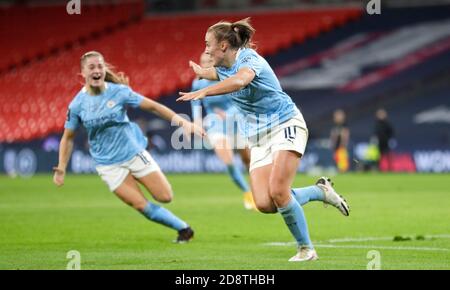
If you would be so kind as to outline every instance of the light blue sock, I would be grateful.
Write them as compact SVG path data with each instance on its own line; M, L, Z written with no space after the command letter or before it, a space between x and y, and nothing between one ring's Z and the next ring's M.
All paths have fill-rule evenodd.
M306 220L303 209L295 199L291 198L290 202L283 208L278 208L278 212L283 216L284 220L290 231L295 238L299 246L307 246L313 248L309 235L308 228Z
M291 191L293 196L301 206L311 201L324 201L325 196L324 195L323 191L316 185L307 187L299 188L292 188Z
M250 191L249 188L248 184L245 179L241 171L233 164L229 165L227 165L228 172L234 182L243 192L247 192Z
M168 210L162 207L152 203L148 202L142 213L145 216L152 221L169 227L178 231L187 228L188 226L187 224Z

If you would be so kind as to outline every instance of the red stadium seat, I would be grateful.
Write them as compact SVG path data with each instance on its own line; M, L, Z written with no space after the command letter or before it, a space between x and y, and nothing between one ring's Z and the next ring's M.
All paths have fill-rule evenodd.
M137 15L142 15L144 7L142 2L134 2L121 4L93 6L85 5L81 15L67 15L65 5L57 6L51 6L33 7L24 6L0 7L0 38L9 40L2 42L0 49L0 53L9 57L0 58L0 70L3 70L12 65L19 65L27 60L31 61L65 48L65 46L70 45L81 39L86 39L122 22L129 21Z
M73 97L80 89L83 80L79 75L80 68L79 57L88 50L97 50L103 53L105 58L130 77L133 89L153 99L189 87L194 75L188 65L189 60L198 61L199 56L204 49L204 35L206 28L220 20L225 19L233 21L243 17L227 14L221 15L198 15L150 17L111 33L95 37L88 42L75 44L70 49L62 50L57 54L1 74L0 83L0 142L24 141L61 131L65 120L67 107ZM54 28L41 18L49 18L54 12L54 8L25 16L21 10L13 7L11 13L4 14L4 8L0 8L1 22L3 28L6 21L17 21L18 31L24 35L15 41L0 48L0 53L13 56L0 61L0 67L16 62L25 56L30 58L42 51L50 50L76 37L82 37L103 27L114 25L115 20L127 18L137 7L131 6L123 10L112 7L99 10L95 7L90 7L83 16L91 20L73 34L65 32L78 22L75 18L69 18L63 15L55 17L60 23ZM358 9L328 9L257 13L251 15L253 26L258 30L255 38L260 54L272 54L294 43L298 43L309 37L315 37L320 33L354 19L362 13ZM1 29L0 36L5 37L11 32ZM29 26L40 28L30 33ZM52 35L44 42L42 37ZM15 46L23 46L23 51Z

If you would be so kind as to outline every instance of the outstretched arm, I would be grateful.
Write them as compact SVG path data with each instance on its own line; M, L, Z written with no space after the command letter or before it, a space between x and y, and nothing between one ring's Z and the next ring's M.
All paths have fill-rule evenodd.
M65 174L67 165L73 150L73 141L75 136L75 132L69 129L65 129L60 143L59 150L59 161L57 166L53 168L54 172L53 182L58 186L62 186L64 183Z
M238 91L245 87L253 80L255 76L255 72L250 68L244 67L239 70L236 74L218 83L200 90L188 93L184 92L179 93L180 97L176 101L185 101L196 100L201 99L207 96L211 96L225 94L233 92Z
M189 135L193 133L200 136L205 136L206 134L202 128L183 118L177 114L169 108L157 102L150 99L144 98L140 105L141 109L151 112L159 116L164 119L173 123L178 126L183 127L184 131Z

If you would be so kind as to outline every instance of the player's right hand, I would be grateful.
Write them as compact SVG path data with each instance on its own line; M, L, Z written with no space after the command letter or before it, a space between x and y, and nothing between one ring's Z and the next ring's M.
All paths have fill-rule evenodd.
M186 101L199 100L204 98L205 97L206 97L204 90L197 90L199 91L187 92L179 92L179 95L180 97L176 99L177 102L182 101Z
M199 65L192 61L189 61L189 65L193 70L197 77L201 77L202 72L203 68Z
M58 167L53 167L54 174L53 179L54 184L59 187L63 185L64 184L65 170L62 169Z

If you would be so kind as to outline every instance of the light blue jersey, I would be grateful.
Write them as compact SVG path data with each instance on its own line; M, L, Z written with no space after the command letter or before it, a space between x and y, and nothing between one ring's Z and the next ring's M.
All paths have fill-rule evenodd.
M218 140L224 136L229 136L228 141L232 142L232 147L236 146L240 149L245 147L243 145L238 143L238 130L237 123L240 113L236 107L232 103L230 95L218 95L196 100L191 101L192 113L194 121L202 118L202 103L207 115L203 121L204 128L205 128L207 132L209 141L214 147ZM241 189L243 193L248 193L250 188L240 170L236 165L234 161L230 163L226 164L228 173L235 184ZM215 84L219 82L203 79L195 79L192 84L192 91L196 91ZM225 118L217 113L218 108L225 114Z
M101 95L93 96L88 94L85 88L80 91L70 103L65 124L65 128L75 131L79 126L81 122L86 129L90 148L90 153L97 165L110 165L120 163L129 160L147 147L147 139L137 125L129 120L126 110L127 106L136 107L140 105L144 98L143 96L131 90L131 88L125 85L111 83L107 82L105 91Z
M230 128L226 126L233 126L233 120L239 112L233 104L230 95L215 95L217 96L212 96L198 100L191 101L191 106L193 118L195 120L202 118L201 111L201 106L203 106L208 117L205 121L205 127L208 133L209 134L216 133L229 134L234 133L234 126ZM192 91L196 91L215 84L219 82L203 79L195 79L192 83ZM227 120L224 120L219 117L216 112L217 108L221 110L226 114L229 124L227 124Z
M195 100L191 102L192 107L193 117L195 120L198 116L198 110L194 109L194 105L198 109L198 106L203 105L207 115L208 114L214 113L214 109L218 108L224 111L226 111L233 106L230 96L226 95L217 95L215 96L208 97L201 100ZM192 83L192 91L196 91L215 84L219 81L213 81L205 79L195 79Z
M242 68L246 67L252 69L255 73L255 78L251 81L249 85L239 91L228 94L230 95L234 105L240 110L244 117L240 119L240 127L246 136L251 136L261 132L266 131L276 125L286 122L299 112L299 111L289 96L283 91L279 82L275 74L267 61L254 50L249 48L239 50L237 58L235 62L231 68L221 67L216 67L216 69L219 79L222 80L234 75Z

